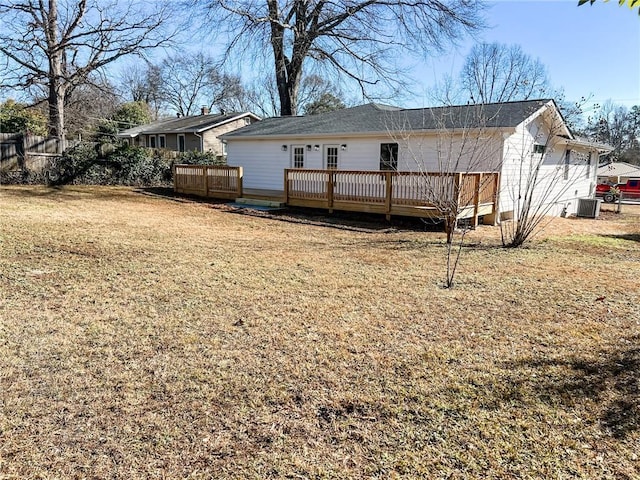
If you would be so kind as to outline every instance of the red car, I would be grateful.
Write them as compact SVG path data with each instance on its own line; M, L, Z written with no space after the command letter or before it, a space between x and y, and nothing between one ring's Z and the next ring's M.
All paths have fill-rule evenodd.
M601 196L605 202L609 202L610 203L616 201L621 195L623 199L640 199L640 179L629 179L626 183L612 184L598 184L596 187L596 196Z

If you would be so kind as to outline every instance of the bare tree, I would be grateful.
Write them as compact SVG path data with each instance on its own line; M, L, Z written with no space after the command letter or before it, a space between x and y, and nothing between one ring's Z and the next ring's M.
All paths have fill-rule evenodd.
M119 83L121 91L126 98L134 102L143 102L148 105L153 119L158 119L162 108L164 100L162 90L161 70L159 66L146 61L145 65L135 64L126 69L121 76Z
M344 109L343 94L339 86L318 74L310 74L304 76L300 84L298 103L299 110L305 114L315 111L316 107L329 105L331 110L341 105ZM247 85L242 85L242 94L244 109L252 111L263 117L270 117L276 115L279 110L278 92L276 87L269 77L263 77ZM328 93L332 98L327 97Z
M3 19L3 27L0 31L0 56L10 70L3 80L3 86L13 88L29 88L35 85L45 87L48 106L49 134L64 140L59 144L64 145L65 127L65 105L75 88L90 81L91 75L111 63L127 55L138 54L165 44L173 36L162 28L169 15L169 11L162 3L156 2L153 9L148 9L147 5L125 2L94 0L0 0L0 15Z
M608 158L612 161L617 161L623 158L629 160L632 155L633 149L637 150L640 139L640 106L634 106L629 110L625 106L617 104L610 100L607 100L598 108L587 126L587 132L588 136L596 141L605 143L612 146L613 150Z
M431 49L442 49L449 41L459 38L464 34L478 30L482 25L481 13L484 7L480 0L454 0L450 1L430 0L374 0L339 2L322 0L193 0L208 10L211 21L225 29L228 36L228 58L233 51L253 51L256 57L268 58L272 63L278 94L281 115L297 115L301 81L307 67L324 68L333 72L334 76L347 79L356 83L364 93L382 83L396 86L405 78L395 66L399 54L424 53ZM255 51L266 46L270 51Z
M460 78L463 91L472 103L483 103L502 102L544 97L551 90L545 67L539 60L532 58L521 50L521 46L495 43L481 43L474 46L466 58L460 74Z
M80 139L94 134L99 124L106 118L110 117L119 105L121 100L114 87L108 83L95 81L74 88L71 94L67 96L65 104L66 119L65 124L65 130L69 138L73 137Z
M525 128L506 145L503 153L507 168L512 178L506 184L508 188L503 188L502 195L506 197L503 203L509 204L508 211L511 217L500 223L502 242L505 247L520 247L544 227L547 222L554 216L567 214L568 198L578 196L578 180L588 178L594 186L598 161L598 152L594 145L583 139L573 138L561 114L554 104L535 120L528 123ZM585 191L580 194L586 196L592 195L592 191Z
M577 101L571 101L567 99L563 89L552 87L544 66L540 60L534 59L523 51L520 46L495 43L482 43L474 46L466 57L464 65L456 77L446 76L437 83L430 93L435 104L449 105L459 103L484 103L518 101L543 98L554 98L563 115L566 123L573 129L581 129L584 125L582 106L588 100L583 97Z
M341 100L344 96L339 87L330 81L317 74L312 74L304 77L301 83L300 93L298 101L299 109L306 115L345 108L345 103Z
M271 117L277 114L277 93L273 87L273 84L268 78L264 77L252 80L249 84L242 84L241 96L237 98L241 106L239 110L246 111L250 111L262 117Z
M480 213L481 205L493 201L489 196L499 196L499 207L491 211L485 211L493 222L500 222L503 244L510 247L522 246L552 215L567 214L571 203L581 196L589 196L595 180L598 152L596 146L585 140L573 136L554 102L550 100L533 100L516 105L499 103L442 107L422 110L423 119L416 119L416 111L409 111L404 118L391 112L388 130L397 143L399 152L406 157L399 159L405 169L420 172L419 177L406 177L415 182L426 204L432 207L444 222L447 239L446 287L453 286L464 238L470 226L464 218L475 218L468 209L471 204Z
M179 54L173 55L165 59L160 67L161 90L164 101L178 113L185 116L194 114L202 105L211 110L215 105L224 110L226 105L234 104L234 97L236 97L235 105L242 102L236 98L242 95L242 88L239 76L228 75L219 72L219 68L211 56L200 52L193 55L186 56Z
M462 219L470 216L469 205L473 204L477 196L483 197L492 192L490 201L495 201L498 185L497 180L501 165L501 134L495 127L495 120L499 118L500 106L475 105L471 106L449 106L421 110L422 118L417 119L389 114L388 131L400 147L402 158L398 159L403 168L420 174L406 177L417 184L412 187L418 190L422 199L435 210L444 223L446 235L446 264L445 287L453 288L466 234L473 225Z
M304 108L304 115L310 115L317 114L346 108L346 106L340 98L329 92L320 93L316 99L306 104Z

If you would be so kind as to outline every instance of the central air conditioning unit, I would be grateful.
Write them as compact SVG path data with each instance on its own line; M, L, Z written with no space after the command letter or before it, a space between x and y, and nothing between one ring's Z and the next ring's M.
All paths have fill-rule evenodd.
M578 199L577 211L576 216L580 217L589 218L598 218L600 211L601 199L585 198Z

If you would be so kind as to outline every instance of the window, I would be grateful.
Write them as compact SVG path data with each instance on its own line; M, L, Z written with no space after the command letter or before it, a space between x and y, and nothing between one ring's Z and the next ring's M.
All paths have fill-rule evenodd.
M180 133L177 137L178 143L178 151L181 152L185 152L185 136L181 134Z
M159 148L163 148L162 149L166 148L166 139L165 135L159 135L158 139L159 141Z
M544 151L545 153L547 150L547 146L545 145L541 145L538 143L534 143L533 146L533 153L537 153L539 155L544 155Z
M156 136L149 136L149 147L152 148L156 148Z
M564 180L568 180L569 179L570 165L571 154L571 150L566 150L565 154L564 163Z
M304 146L293 146L292 151L292 160L293 168L304 168L304 150L305 152Z
M326 163L326 169L338 169L338 155L339 147L336 145L331 145L326 147L325 151Z
M380 170L397 170L398 156L398 143L382 143L380 147Z

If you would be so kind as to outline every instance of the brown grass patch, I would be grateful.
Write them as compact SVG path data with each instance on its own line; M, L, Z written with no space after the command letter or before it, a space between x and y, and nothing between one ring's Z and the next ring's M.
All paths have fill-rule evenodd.
M223 207L146 196L126 188L68 188L14 187L0 189L0 478L640 478L640 314L640 211L629 208L622 215L606 214L599 219L556 219L527 249L500 249L498 228L482 227L468 235L471 246L463 254L456 290L443 290L444 234L400 229L341 229L232 213Z

